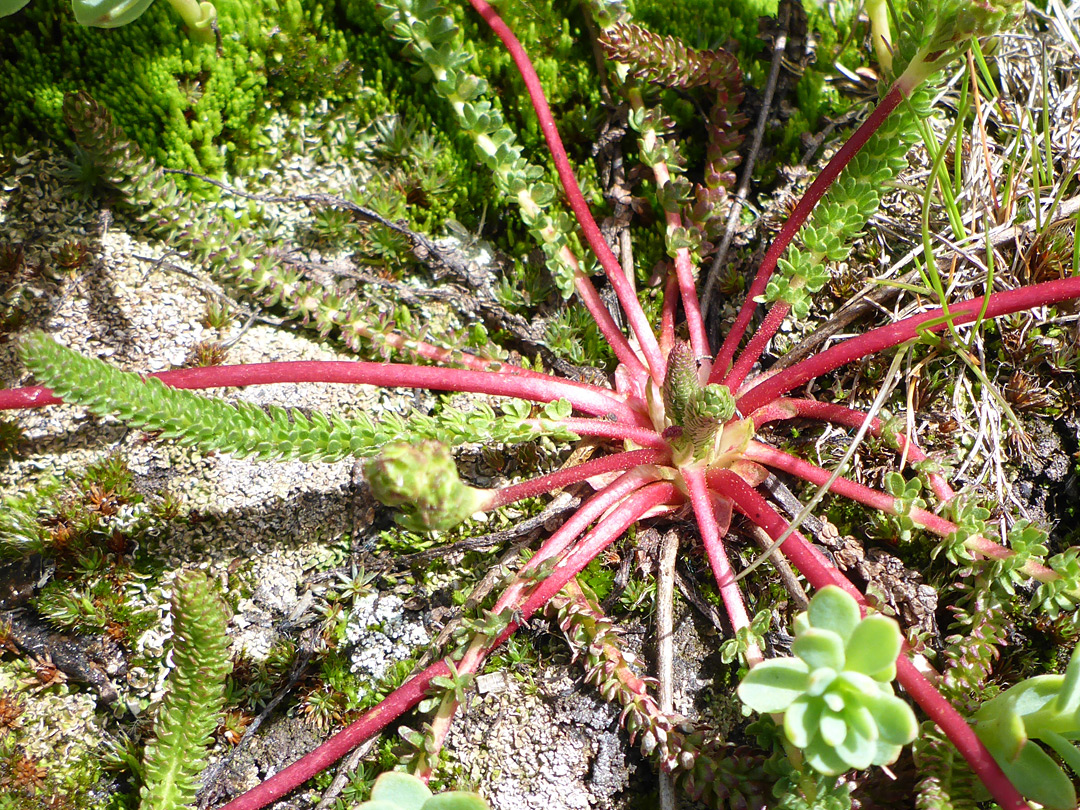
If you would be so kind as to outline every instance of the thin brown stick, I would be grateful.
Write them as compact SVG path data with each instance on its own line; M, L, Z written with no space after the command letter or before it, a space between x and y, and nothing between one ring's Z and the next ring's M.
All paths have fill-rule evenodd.
M774 565L792 601L798 610L806 610L808 606L808 600L791 567L783 555L774 551L769 561ZM749 532L756 543L764 550L770 549L774 545L771 537L762 529L755 525L750 525Z

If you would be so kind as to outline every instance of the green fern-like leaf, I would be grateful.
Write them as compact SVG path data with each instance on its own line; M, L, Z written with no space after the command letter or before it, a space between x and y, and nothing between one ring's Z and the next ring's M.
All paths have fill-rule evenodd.
M729 86L737 93L741 85L741 73L733 56L722 50L699 51L689 47L676 37L658 35L636 24L619 22L604 30L600 43L609 58L628 66L633 77L664 86L686 88L704 86L719 89Z
M820 202L800 232L798 240L779 262L777 271L769 282L764 297L765 301L782 301L790 305L796 318L802 318L808 313L812 294L820 290L828 279L827 267L846 258L853 242L879 207L882 192L907 164L906 154L918 136L917 119L926 114L931 91L922 87L911 96L910 105L892 115L848 165Z
M571 249L572 222L566 213L551 211L557 195L555 186L543 181L546 170L523 157L523 149L515 133L507 127L499 108L483 97L489 94L487 81L465 70L472 57L459 42L458 29L444 7L434 0L386 0L377 5L383 24L393 37L405 43L404 52L407 56L421 60L426 67L420 74L434 80L434 90L451 104L462 128L472 139L479 158L492 173L498 190L518 205L524 222L545 253L548 267L564 299L573 294L577 267Z
M206 577L200 572L186 572L175 581L172 605L174 635L172 657L175 666L168 680L168 689L155 725L155 740L147 746L144 764L145 785L142 791L141 810L174 810L191 806L196 796L199 772L205 767L206 749L224 704L224 681L231 668L228 649L226 608L210 590Z
M923 723L920 735L914 744L913 751L916 767L921 777L916 787L916 810L977 810L980 801L986 798L985 791L952 743L937 728L933 722Z
M542 426L524 423L531 409L508 406L501 417L485 405L466 413L449 409L436 416L415 415L408 418L387 414L377 422L365 414L348 419L273 406L266 409L244 401L234 404L167 386L158 379L122 371L99 360L88 358L64 347L41 332L25 337L22 346L25 362L36 378L68 403L81 405L98 415L114 415L127 424L200 449L268 459L298 459L304 461L336 461L348 456L371 457L388 442L431 438L453 445L474 441L522 442L544 435L571 441L576 436L555 422L567 413L564 402L547 405Z

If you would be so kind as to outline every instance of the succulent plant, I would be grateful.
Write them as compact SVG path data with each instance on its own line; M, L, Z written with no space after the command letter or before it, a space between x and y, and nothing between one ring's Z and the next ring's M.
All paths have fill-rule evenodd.
M1060 765L1033 740L1038 739L1046 743L1073 771L1080 772L1080 751L1070 740L1080 736L1080 647L1076 647L1064 674L1034 676L1017 684L983 704L974 716L976 732L1005 773L1024 796L1052 810L1070 810L1077 806L1077 797L1071 781Z
M751 669L738 688L738 695L746 705L761 713L783 713L783 733L794 746L804 751L808 764L821 773L833 776L849 769L864 769L870 766L890 764L898 758L902 746L914 741L918 726L913 710L893 692L892 682L896 675L896 660L901 651L902 635L894 619L877 614L861 618L858 602L839 587L829 586L819 591L795 621L796 636L792 647L795 657L771 659Z
M359 810L490 810L487 802L476 793L464 791L449 791L435 796L424 782L417 777L406 773L393 771L384 773L375 781L370 800L359 805Z

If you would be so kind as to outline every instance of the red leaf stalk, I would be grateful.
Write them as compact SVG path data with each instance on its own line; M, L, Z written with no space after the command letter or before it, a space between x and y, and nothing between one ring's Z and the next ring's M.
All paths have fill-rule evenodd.
M753 386L737 400L741 413L752 412L812 379L855 361L918 337L921 331L939 332L947 328L944 322L924 326L942 317L942 309L935 309L873 330L838 344L776 374ZM990 294L983 317L992 318L1080 297L1080 275ZM985 295L950 306L953 323L959 325L977 320L983 307Z
M691 501L702 536L703 543L728 616L735 631L748 627L750 622L736 578L725 549L713 507L704 471L694 466L681 469L682 476L688 487ZM751 643L746 652L747 661L752 667L764 659L758 645Z
M902 653L897 660L898 680L925 712L947 735L1004 810L1027 810L1028 805L963 718ZM759 493L730 471L719 470L709 473L709 485L731 498L738 509L775 539L780 537L787 528L787 524ZM842 574L830 565L823 555L798 532L793 532L779 548L816 589L831 585L837 585L856 598L864 610L867 606L865 598Z
M599 387L552 377L538 377L530 375L503 375L492 372L401 364L343 361L291 361L182 369L151 374L172 387L186 389L200 389L282 383L338 383L467 392L519 398L543 403L566 399L578 410L596 416L614 415L629 424L651 429L652 423L647 417L628 406L623 395ZM50 390L39 387L0 390L0 409L38 407L61 402Z
M580 190L538 77L521 43L505 23L485 0L469 0L474 9L479 13L505 45L522 77L539 122L569 204L592 250L600 262L640 345L653 379L662 380L666 365L656 339L637 298L618 261L604 239Z
M450 676L450 668L441 661L432 665L397 689L378 705L309 753L259 785L222 806L219 810L258 810L285 795L313 776L327 768L358 745L380 732L402 715L416 706L424 698L432 678Z
M727 336L715 361L709 382L723 382L736 391L738 385L730 383L727 378L733 359L757 306L756 299L763 294L779 259L820 200L841 172L909 92L911 88L903 88L897 83L891 88L868 118L833 157L805 193L765 255L734 324ZM757 359L765 345L779 326L779 322L770 325L771 331L759 330L753 341L755 356L748 349L740 359L739 367L749 369Z
M669 460L671 454L660 450L644 449L605 456L497 490L494 500L488 508L494 509L522 499L532 497L604 474L629 470L643 465L662 464Z

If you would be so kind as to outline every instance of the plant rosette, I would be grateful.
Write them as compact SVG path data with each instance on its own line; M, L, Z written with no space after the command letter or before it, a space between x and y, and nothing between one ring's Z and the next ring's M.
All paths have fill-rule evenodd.
M358 810L490 810L488 803L476 793L464 791L449 791L435 796L424 782L416 776L400 772L386 772L379 776L373 787L370 800L359 805Z
M829 586L819 591L809 602L808 610L795 617L794 657L767 660L752 668L736 690L743 703L759 713L783 714L782 728L789 743L803 751L809 765L825 775L837 775L849 769L861 770L873 765L889 765L897 759L903 746L914 741L919 726L910 706L894 694L892 682L896 676L896 663L903 641L897 622L878 613L861 619L858 602L837 586Z

